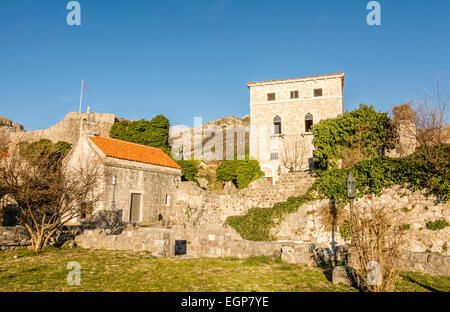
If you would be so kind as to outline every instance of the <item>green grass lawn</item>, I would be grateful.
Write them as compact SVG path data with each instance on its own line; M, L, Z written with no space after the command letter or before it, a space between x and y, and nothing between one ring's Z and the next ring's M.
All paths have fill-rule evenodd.
M176 258L154 258L146 252L91 250L77 248L68 250L49 248L41 253L34 253L25 249L0 252L0 291L164 291L280 291L295 292L357 291L356 289L342 285L333 285L328 279L331 271L324 269L303 267L296 265L282 263L279 259L273 259L265 257L252 257L247 259L227 258L202 258L198 259ZM450 277L432 277L424 274L403 273L397 283L397 291L450 291ZM81 286L69 286L66 281L68 272L67 264L72 261L77 261L81 266Z

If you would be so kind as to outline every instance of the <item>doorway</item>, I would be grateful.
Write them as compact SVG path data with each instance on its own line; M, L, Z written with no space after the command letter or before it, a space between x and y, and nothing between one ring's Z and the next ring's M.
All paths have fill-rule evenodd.
M131 194L130 207L130 222L140 222L141 212L142 194L138 193L133 193Z

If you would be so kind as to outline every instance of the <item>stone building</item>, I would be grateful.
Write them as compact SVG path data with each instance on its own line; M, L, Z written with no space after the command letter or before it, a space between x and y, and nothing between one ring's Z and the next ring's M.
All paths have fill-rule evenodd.
M312 158L313 146L312 142L313 136L310 130L313 125L323 119L334 118L343 113L344 104L343 99L344 73L337 73L327 75L247 83L250 93L250 156L258 160L268 179L273 182L277 181L280 174L288 171L283 162L289 158L298 158L299 154L303 155L301 164L294 170L307 169L312 165Z
M181 169L178 164L160 149L101 136L81 135L78 141L66 158L69 166L77 167L96 162L99 164L101 174L100 191L103 195L101 200L95 209L94 214L103 211L112 211L121 212L123 222L134 222L144 224L163 224L173 205L176 191L181 178Z

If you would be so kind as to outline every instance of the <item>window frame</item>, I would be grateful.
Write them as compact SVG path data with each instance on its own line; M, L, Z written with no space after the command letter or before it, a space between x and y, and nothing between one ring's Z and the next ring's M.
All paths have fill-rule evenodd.
M282 120L280 116L278 115L276 115L273 119L273 134L276 135L281 135L282 133ZM278 133L275 131L277 128L278 125L279 132Z
M269 92L271 93L267 93L267 101L269 102L276 101L276 92ZM270 95L271 97L273 94L273 99L270 99Z
M314 88L313 91L313 96L314 98L319 97L323 97L323 88ZM320 89L320 95L316 95L316 91L319 91Z

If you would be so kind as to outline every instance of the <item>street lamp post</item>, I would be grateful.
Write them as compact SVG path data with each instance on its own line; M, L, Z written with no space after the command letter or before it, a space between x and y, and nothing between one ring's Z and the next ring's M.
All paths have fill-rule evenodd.
M352 213L353 209L353 201L356 196L355 187L355 180L351 173L348 175L347 182L347 190L348 196L350 203L350 213Z
M115 190L117 182L117 178L115 174L112 178L113 192L112 196L111 209L114 210L116 209L115 204Z

